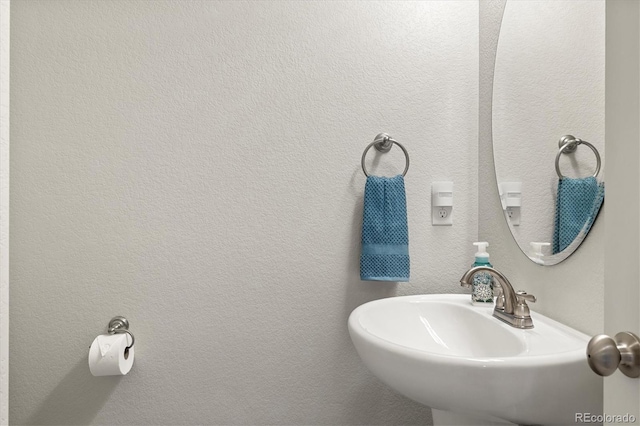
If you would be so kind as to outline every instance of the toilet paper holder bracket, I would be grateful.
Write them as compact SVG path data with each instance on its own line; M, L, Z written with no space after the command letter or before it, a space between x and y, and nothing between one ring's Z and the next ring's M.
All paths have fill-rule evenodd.
M108 331L107 329L108 334L120 334L127 333L131 338L131 344L126 347L127 350L131 348L135 344L135 339L133 335L129 330L129 321L125 317L121 316L116 316L109 321L108 327Z

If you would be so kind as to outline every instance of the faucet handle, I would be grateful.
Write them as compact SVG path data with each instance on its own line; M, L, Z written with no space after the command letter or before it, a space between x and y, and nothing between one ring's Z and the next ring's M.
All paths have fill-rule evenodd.
M530 318L530 311L526 301L532 302L536 302L536 296L528 294L524 291L521 290L516 292L516 302L517 300L516 306L514 310L514 315L521 318L528 317Z
M522 290L520 290L516 292L516 299L518 304L522 303L526 305L526 301L530 302L535 303L537 299L534 295L529 294Z

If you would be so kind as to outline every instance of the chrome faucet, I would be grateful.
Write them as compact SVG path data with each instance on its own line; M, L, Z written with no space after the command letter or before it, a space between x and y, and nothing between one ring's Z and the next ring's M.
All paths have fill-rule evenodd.
M498 295L496 299L496 305L494 309L493 316L514 327L525 329L533 328L533 323L530 315L530 311L526 301L535 302L536 300L535 296L530 295L523 291L515 291L507 278L499 271L493 268L484 266L479 266L470 269L464 274L460 280L461 286L466 287L471 287L473 278L476 273L485 272L493 276L498 284Z

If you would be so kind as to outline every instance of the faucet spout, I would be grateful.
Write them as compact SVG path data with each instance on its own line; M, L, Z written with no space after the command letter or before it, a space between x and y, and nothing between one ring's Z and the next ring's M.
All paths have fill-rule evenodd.
M509 281L504 274L494 268L483 266L478 266L470 269L464 274L460 280L461 286L469 287L472 283L473 276L479 272L484 272L488 273L494 277L494 281L498 283L502 289L505 298L504 309L505 314L513 315L517 303L515 291Z
M535 296L527 294L526 292L515 292L508 279L499 271L490 267L484 266L479 266L472 268L465 273L460 280L461 285L465 287L471 286L474 275L480 272L485 272L491 275L502 290L504 297L504 307L502 310L497 301L493 313L494 317L514 327L522 329L529 329L534 327L526 301L536 302Z

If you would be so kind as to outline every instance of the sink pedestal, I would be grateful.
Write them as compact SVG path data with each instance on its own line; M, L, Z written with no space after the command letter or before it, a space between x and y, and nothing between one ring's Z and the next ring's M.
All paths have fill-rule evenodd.
M497 418L493 418L490 420L442 410L432 409L433 426L438 426L497 426L514 425L516 424Z

